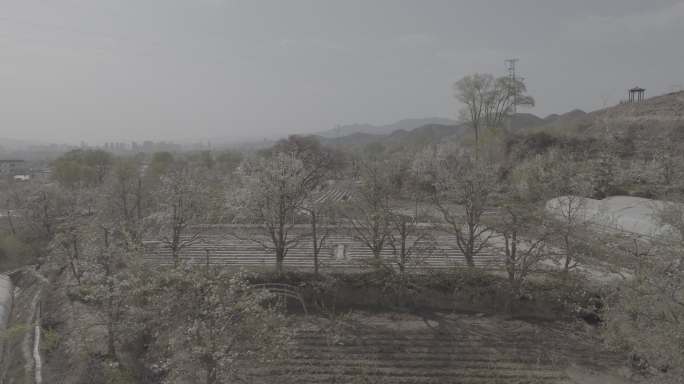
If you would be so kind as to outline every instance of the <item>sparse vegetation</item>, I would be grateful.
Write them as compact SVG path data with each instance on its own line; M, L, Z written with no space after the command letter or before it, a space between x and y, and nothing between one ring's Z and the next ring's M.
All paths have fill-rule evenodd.
M382 4L383 23L400 25L402 36L374 36L368 20L309 3L317 28L327 27L328 12L346 23L314 37L310 26L289 21L292 6L259 8L258 42L241 32L255 18L245 6L211 1L214 10L200 30L174 34L172 20L163 28L135 27L143 12L127 21L126 36L2 17L4 24L59 31L83 40L82 44L54 45L65 61L96 44L101 52L116 48L116 55L53 63L51 51L46 72L36 60L21 86L9 87L7 127L17 118L68 115L90 131L109 121L90 111L109 108L103 95L156 85L174 98L143 92L115 105L117 120L138 119L137 134L154 135L154 125L174 127L197 142L180 145L165 141L68 145L12 144L21 149L0 151L0 384L369 383L608 383L681 383L684 369L684 91L643 99L645 89L630 88L630 99L610 108L608 94L599 95L605 108L587 113L580 110L540 117L517 109L535 106L534 92L544 109L562 102L539 92L564 85L549 76L527 79L516 72L517 59L506 59L507 73L457 73L476 64L454 56L453 47L499 56L500 17L473 17L481 31L466 46L422 32L424 18L411 12L395 19ZM554 44L570 44L570 37L587 28L583 45L614 30L665 33L665 26L682 15L682 6L638 18L625 8L618 19L607 8L587 22L534 20L548 29L558 23L566 31ZM333 120L319 111L339 113L334 119L376 118L376 105L424 112L435 106L435 94L446 104L453 69L460 78L452 85L459 121L443 118L407 119L388 125L352 124L313 134L281 136L285 131L310 132ZM132 67L119 62L129 43L136 42L136 69L155 68L154 79L120 76L103 91L86 88L93 102L78 115L68 111L69 97L101 71ZM13 111L9 101L45 97L29 87L35 77L57 89L46 77L65 74L84 63L94 65L73 79L63 76L70 91L48 100L55 105L45 114L39 103ZM252 129L258 122L271 125L273 134L249 132L258 142L234 144L204 136L203 126L217 126L229 133ZM397 88L364 89L361 72L388 78ZM232 54L216 60L173 60L205 49ZM252 115L220 116L244 101L250 100ZM332 85L324 71L343 65L345 82ZM335 112L329 106L352 94L359 105ZM224 34L238 35L253 45L218 45ZM447 30L457 24L430 16L430 31ZM391 98L418 84L410 104ZM249 77L250 70L277 67L277 75ZM269 37L273 14L288 27ZM441 92L427 75L446 70ZM99 4L88 5L74 14L87 21ZM593 84L585 80L582 104L591 104ZM210 24L228 14L238 14L239 23ZM192 3L180 13L190 21L200 5ZM353 54L370 46L379 47L361 61ZM41 51L38 43L5 60ZM261 99L267 86L286 97ZM413 83L401 76L407 68L421 76ZM211 72L240 69L234 78ZM617 67L606 83L627 72ZM20 74L24 65L4 65ZM178 69L194 74L189 83ZM141 36L142 31L154 30L154 38ZM191 100L197 115L187 115ZM176 94L192 84L192 93ZM482 35L492 40L476 46ZM311 74L302 70L312 60ZM495 12L510 14L502 5ZM315 84L330 86L324 93Z

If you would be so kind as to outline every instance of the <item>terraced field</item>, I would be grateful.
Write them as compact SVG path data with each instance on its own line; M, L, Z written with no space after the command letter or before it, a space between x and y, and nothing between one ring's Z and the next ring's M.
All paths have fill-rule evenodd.
M358 314L341 321L333 322L319 318L302 320L287 360L276 366L264 367L252 370L250 380L261 383L460 383L468 384L485 383L543 383L560 384L579 383L572 372L581 371L603 376L604 383L621 383L621 378L607 373L617 369L622 363L621 357L602 350L597 342L570 325L536 325L525 322L467 315L441 315L427 319L411 315L378 315Z
M339 181L330 184L320 190L314 192L312 199L313 202L319 204L324 202L333 203L338 203L352 199L356 190L357 186L353 181Z
M181 258L192 263L253 267L272 267L274 263L273 253L254 240L258 239L267 242L256 226L234 226L227 225L211 227L202 234L202 239L181 251ZM358 269L364 262L372 257L371 251L358 241L354 240L344 228L332 228L319 257L322 271ZM414 252L416 256L410 262L410 268L417 269L425 268L432 269L448 268L466 264L463 255L457 248L455 236L436 231L433 241L420 243L421 252ZM310 238L303 236L298 245L289 251L284 263L285 267L291 269L313 269L313 259ZM172 264L171 252L160 243L151 241L147 243L145 260L157 264ZM475 261L480 268L501 266L501 258L494 249L488 249L479 254ZM391 246L384 249L382 256L387 259L393 258ZM308 225L294 229L305 235L309 230Z

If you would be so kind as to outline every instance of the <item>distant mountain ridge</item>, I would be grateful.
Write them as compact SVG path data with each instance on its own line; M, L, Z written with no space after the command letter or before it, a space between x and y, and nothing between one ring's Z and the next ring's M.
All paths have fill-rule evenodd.
M361 147L373 143L379 143L397 150L414 150L450 139L459 137L467 132L470 128L467 123L459 123L453 120L441 118L427 118L423 119L406 119L396 123L379 127L366 124L358 124L351 126L346 126L350 130L366 128L365 132L358 131L345 135L326 136L321 134L316 135L323 144L339 146L348 148ZM513 131L544 125L548 121L530 113L519 113L514 115L508 128ZM422 125L414 125L426 122L430 122ZM332 131L325 131L326 135Z
M357 133L376 135L386 135L398 130L412 130L418 127L434 124L439 125L455 125L459 123L455 120L441 117L430 117L426 118L411 118L400 120L391 124L381 125L375 125L363 123L345 125L341 125L335 128L313 134L325 138L337 138Z
M681 136L684 143L684 91L648 98L643 103L622 104L589 112L575 109L563 114L551 114L543 118L530 113L516 113L507 128L512 132L545 132L554 134L585 135L597 135L610 131L616 133L629 129L641 128L644 135L655 132L663 133L676 130ZM394 150L413 149L451 139L458 139L470 130L469 125L448 118L432 117L407 119L384 125L360 124L345 125L313 134L324 144L350 149L356 149L372 143L379 143ZM261 147L266 146L267 142L262 142Z

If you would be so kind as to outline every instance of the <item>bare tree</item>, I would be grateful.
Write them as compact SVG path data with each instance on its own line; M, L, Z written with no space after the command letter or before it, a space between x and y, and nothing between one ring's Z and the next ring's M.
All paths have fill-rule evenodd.
M561 251L562 267L565 274L577 267L579 262L584 258L592 253L592 244L594 240L587 226L590 220L586 210L586 196L590 196L593 190L593 186L589 170L582 165L574 161L571 157L555 151L551 151L541 156L531 159L518 166L518 174L524 173L526 192L530 199L541 202L550 199L546 204L547 225L551 232L549 240L554 241Z
M517 106L533 107L536 102L532 96L526 94L527 90L525 83L519 78L513 79L507 76L496 78L493 83L488 95L485 105L485 111L484 115L485 121L485 125L489 128L501 128L506 118L508 118Z
M576 195L564 195L556 199L554 204L550 207L550 220L548 224L553 230L553 237L557 239L560 246L563 272L567 273L576 268L590 250L589 243L589 237L587 233L587 226L589 222L586 212L586 198Z
M276 271L282 272L283 264L289 250L296 246L302 238L301 234L295 234L293 230L310 189L309 182L309 174L303 166L302 162L294 157L278 153L271 157L262 157L253 159L243 164L244 182L244 187L240 195L238 204L244 208L249 221L263 225L267 241L254 240L265 248L274 252L276 264Z
M662 234L656 241L645 242L634 239L631 247L619 246L605 251L615 253L614 257L629 265L631 275L606 295L605 301L604 318L605 322L604 333L609 344L618 349L631 353L634 359L640 360L643 367L651 367L663 377L658 377L658 382L679 382L684 372L684 351L681 347L682 335L684 335L684 278L684 246L682 235L684 227L684 210L680 204L666 204L658 214L664 223L670 226L671 232Z
M449 229L456 236L456 246L463 254L468 266L473 267L476 255L486 248L492 235L491 231L483 221L483 216L491 200L491 196L495 189L496 179L495 171L492 167L480 163L467 157L441 156L431 163L432 171L428 173L430 179L432 191L431 198L433 203L438 210Z
M479 145L479 137L480 129L483 123L487 101L489 97L488 94L493 84L494 80L493 76L488 74L472 74L464 77L454 84L455 96L457 100L461 102L465 106L461 113L462 115L471 126L475 135L476 149Z
M526 88L523 80L506 77L495 78L490 74L484 74L476 73L462 78L454 84L455 98L464 105L460 115L471 125L475 136L476 155L479 151L480 134L482 128L499 128L505 119L512 111L515 105L534 105L534 99L526 94Z
M35 233L41 233L44 239L51 239L54 235L60 219L63 214L66 207L65 200L65 195L59 188L52 186L44 186L31 192L23 199L21 216L34 229Z
M325 202L310 202L302 207L308 213L310 220L312 249L313 255L314 273L318 276L320 267L320 254L325 245L330 233L329 227L320 227L321 221L324 216L326 211Z
M682 145L678 143L678 140L667 137L666 138L658 137L654 137L650 139L656 142L649 145L653 148L652 151L654 160L659 164L661 171L661 177L662 181L665 186L671 186L677 181L681 180L681 176L684 171L682 164Z
M301 161L306 173L304 181L310 192L320 189L324 185L325 179L340 169L344 163L341 154L330 148L322 146L315 136L308 136L293 135L279 141L269 150L275 154L291 156ZM329 227L320 227L321 222L330 211L330 202L323 200L319 200L315 193L308 193L301 208L308 214L311 231L311 241L315 274L319 274L319 256L329 235Z
M82 250L82 237L81 228L77 225L70 223L72 225L65 225L58 235L55 237L54 242L59 245L66 259L66 265L70 270L73 277L80 286L81 282L81 277L82 273L80 269L80 262Z
M144 219L150 210L150 191L144 183L142 164L135 159L118 159L115 163L110 174L102 186L101 196L103 200L99 205L99 210L98 214L102 220L108 222L107 226L122 233L127 239L127 243L132 247L136 247L142 244L144 232Z
M500 187L496 203L498 209L497 216L492 225L493 229L500 235L501 239L497 238L494 242L501 251L506 272L511 290L511 302L514 297L521 294L523 286L531 273L535 271L540 264L548 255L547 251L549 231L545 218L544 207L539 200L535 186L534 180L538 177L537 173L530 171L530 166L522 165L510 171L500 181Z
M388 178L382 164L378 162L367 162L361 165L361 179L354 198L344 210L344 215L351 227L351 234L354 239L360 242L371 251L374 257L373 262L380 262L382 252L387 244L389 233L390 186Z
M102 184L105 180L110 171L113 161L112 155L105 151L98 149L76 149L66 153L54 161L54 177L61 185L68 188L87 187L93 187Z
M432 249L433 245L433 239L430 232L433 228L421 228L416 217L396 212L392 212L389 216L389 244L393 252L393 262L398 268L401 275L403 276L409 266L416 266L420 264L423 258L427 256Z
M16 215L16 211L17 201L11 198L11 192L6 196L2 195L5 201L5 214L7 218L8 224L10 231L11 236L17 236L17 229L15 225L13 216Z
M191 382L211 384L239 382L251 382L247 376L245 367L272 362L283 355L290 336L285 318L272 303L272 295L264 290L258 290L250 286L243 276L219 270L205 270L201 268L175 268L161 271L154 277L148 289L148 295L153 295L157 300L150 302L148 309L153 315L151 322L162 336L154 340L154 353L167 362L168 378L171 382Z
M421 179L416 173L408 157L401 154L391 157L388 174L392 199L397 202L389 208L388 217L389 226L388 243L392 250L392 269L398 268L401 276L403 277L408 267L420 265L433 249L435 240L431 234L434 228L426 223L420 223L418 205L425 196L422 186ZM402 201L412 201L414 207L409 208L400 206Z
M218 210L218 190L212 188L206 173L186 161L178 160L168 166L168 170L161 176L160 185L157 195L159 206L156 212L150 218L156 223L155 227L159 233L159 238L163 245L171 251L172 258L175 266L179 265L180 253L185 249L200 241L204 226L198 224L205 224L208 219L212 210Z
M502 247L504 258L504 264L507 274L512 294L520 295L523 285L530 274L546 256L547 237L540 219L542 215L532 207L528 205L511 204L507 203L501 209L501 216L497 221L496 230L504 238ZM529 236L534 232L534 238L523 238L523 234Z
M286 139L280 140L268 151L273 154L282 154L292 156L302 162L303 167L307 170L308 178L320 181L329 175L341 169L344 164L344 159L341 153L329 147L323 146L315 136L311 135L307 136L295 135L291 135Z
M107 357L118 362L118 346L127 336L124 322L124 318L129 310L129 296L136 286L140 284L134 274L142 268L134 264L140 259L141 248L133 249L122 231L115 231L107 227L99 218L90 221L81 227L81 239L80 244L82 251L76 262L80 273L80 289L78 293L83 301L94 306L99 310L97 314L99 318L95 320L96 324L104 327L106 331L106 345Z

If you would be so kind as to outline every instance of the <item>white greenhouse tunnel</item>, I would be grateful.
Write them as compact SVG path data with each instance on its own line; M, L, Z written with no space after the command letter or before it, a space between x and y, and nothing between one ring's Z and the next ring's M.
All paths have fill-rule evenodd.
M655 237L676 235L674 228L669 225L661 223L658 217L659 212L669 207L671 203L663 201L629 196L614 196L599 200L574 196L562 196L547 201L545 209L558 218L567 215L568 209L576 210L576 217L579 222L584 222L608 229L635 234L640 236Z
M13 295L12 296L13 285L9 277L4 274L0 274L0 331L4 331L6 328L8 323L12 305L12 301Z

